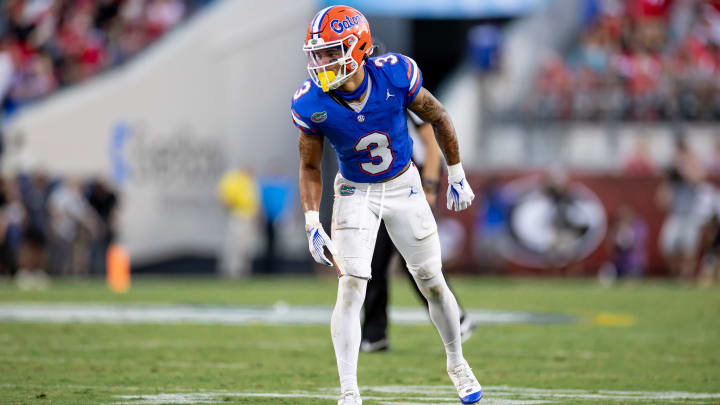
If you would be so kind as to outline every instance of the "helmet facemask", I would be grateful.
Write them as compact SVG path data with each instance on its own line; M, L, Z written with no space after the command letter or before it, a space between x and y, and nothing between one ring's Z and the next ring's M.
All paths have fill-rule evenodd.
M338 88L350 78L358 70L360 63L352 58L352 54L358 42L356 35L350 35L342 39L325 43L321 38L309 40L303 48L306 54L308 60L308 64L307 68L311 78L315 84L326 92Z

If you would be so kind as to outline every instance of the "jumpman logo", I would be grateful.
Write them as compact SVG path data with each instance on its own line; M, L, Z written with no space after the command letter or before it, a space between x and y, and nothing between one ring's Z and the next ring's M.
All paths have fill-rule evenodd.
M386 102L390 97L394 97L394 94L391 94L389 91L389 89L386 89Z
M410 189L410 193L408 197L409 198L413 196L414 195L418 194L414 189L414 187L411 187Z

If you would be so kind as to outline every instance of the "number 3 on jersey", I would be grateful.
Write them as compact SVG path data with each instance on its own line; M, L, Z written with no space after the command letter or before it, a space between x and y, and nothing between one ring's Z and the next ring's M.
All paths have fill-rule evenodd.
M385 63L390 63L388 64L393 65L398 62L398 58L394 55L390 54L388 55L383 57L379 57L375 58L374 63L377 67L383 67Z
M370 156L370 161L358 164L362 170L371 175L376 175L387 171L391 166L394 159L394 154L390 146L390 140L387 134L380 132L374 132L363 136L359 139L354 148L355 152L368 152ZM375 148L370 149L371 145L375 145Z
M309 91L311 87L310 80L306 80L300 88L294 93L293 100L297 101L298 99Z

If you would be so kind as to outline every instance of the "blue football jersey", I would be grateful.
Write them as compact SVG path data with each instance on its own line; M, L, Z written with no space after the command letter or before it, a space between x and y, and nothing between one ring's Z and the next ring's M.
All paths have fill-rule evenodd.
M371 90L366 104L360 112L352 111L338 103L325 93L309 79L300 86L293 97L291 109L292 121L302 132L326 137L337 153L339 169L343 177L351 181L369 183L382 181L395 175L407 165L412 155L413 144L408 132L405 110L415 98L422 86L422 75L415 62L409 57L395 53L390 53L381 56L370 58L365 65L365 72L369 75Z

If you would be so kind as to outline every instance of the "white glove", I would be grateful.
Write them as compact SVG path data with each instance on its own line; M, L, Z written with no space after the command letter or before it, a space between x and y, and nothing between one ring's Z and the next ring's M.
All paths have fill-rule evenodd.
M460 163L448 167L448 177L447 204L448 210L453 210L453 205L455 211L460 211L469 207L475 196L471 188L466 180L464 171Z
M318 211L305 211L306 224L305 227L309 243L309 249L312 256L316 262L327 266L331 266L334 264L324 255L324 248L326 247L332 255L336 255L336 250L332 241L323 228L319 220L319 215Z

